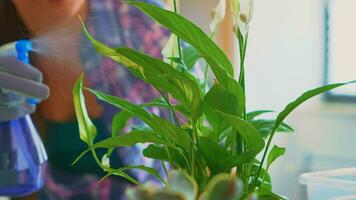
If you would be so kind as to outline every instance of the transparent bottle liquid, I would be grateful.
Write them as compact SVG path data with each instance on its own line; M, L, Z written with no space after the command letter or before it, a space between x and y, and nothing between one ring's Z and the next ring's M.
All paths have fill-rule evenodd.
M22 118L0 123L0 196L23 196L34 192L40 189L44 183L44 177L47 164L47 156L43 144L33 123L29 115ZM14 43L14 48L16 48L18 59L26 63L29 63L29 58L28 54L32 47L31 42L26 40L22 40Z

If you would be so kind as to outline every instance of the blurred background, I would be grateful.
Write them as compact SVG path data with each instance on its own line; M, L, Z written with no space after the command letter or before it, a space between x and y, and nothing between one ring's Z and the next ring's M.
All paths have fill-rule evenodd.
M356 27L352 25L355 18L356 0L333 0L329 1L321 0L254 0L255 7L254 14L250 27L249 43L247 53L246 65L248 106L249 110L263 109L282 110L288 102L293 100L306 90L320 86L327 82L348 81L356 79L355 43ZM291 135L281 134L276 135L274 142L287 148L286 155L276 162L271 168L274 190L292 199L306 199L305 187L298 183L299 174L305 172L356 166L356 101L354 97L356 93L356 86L354 85L312 100L307 103L294 112L286 121L295 128L295 133ZM202 10L211 10L217 2L216 0L182 0L182 13L203 26L208 30L209 13ZM232 27L227 22L219 38L221 46L232 55L237 54L233 45L232 36L228 35Z

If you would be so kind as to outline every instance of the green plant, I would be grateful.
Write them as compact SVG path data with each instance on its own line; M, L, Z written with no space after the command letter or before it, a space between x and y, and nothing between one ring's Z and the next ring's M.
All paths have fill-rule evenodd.
M286 106L276 119L262 119L261 115L272 111L262 110L247 112L246 107L244 64L248 38L248 24L251 19L252 11L242 12L242 4L246 3L251 10L252 0L231 0L234 23L234 32L239 42L240 62L240 74L238 80L234 79L234 67L227 57L213 40L217 26L224 17L224 0L221 0L214 14L214 19L210 37L197 26L177 13L163 9L147 3L130 1L129 4L136 7L174 34L164 50L164 61L126 47L111 48L97 41L85 30L86 35L99 53L112 59L128 68L134 75L155 87L161 94L161 98L141 105L136 105L124 99L86 88L99 99L122 109L113 120L113 136L97 143L93 142L97 132L86 111L83 93L82 76L76 84L73 91L75 107L80 130L80 138L89 146L77 160L87 152L91 152L99 166L110 175L121 176L138 185L140 189L130 189L127 194L132 199L195 199L199 196L203 199L228 199L226 188L236 188L229 199L286 199L272 192L271 180L268 171L273 161L284 154L285 148L275 146L270 150L272 140L277 132L293 132L292 128L283 122L286 117L302 103L317 95L348 83L341 83L324 86L308 91ZM117 169L110 168L110 155L115 147L132 146L138 143L151 143L143 152L145 157L161 160L164 167L166 163L178 171L172 171L165 181L155 169L145 166L129 166ZM131 169L139 169L151 174L164 184L164 190L158 190L144 185L128 175L126 171ZM147 128L136 130L120 135L116 135L125 125L128 119L136 116L146 124ZM200 80L190 71L199 58L206 62L205 80ZM147 107L160 107L170 110L171 119L165 119L147 111ZM98 147L107 149L107 153L103 158L99 158L95 151ZM214 83L208 87L208 68L215 77ZM190 46L183 47L179 44L181 39ZM175 98L177 103L171 103L170 98ZM257 155L262 153L262 159L258 160ZM185 116L182 121L179 116ZM185 187L184 191L178 186Z

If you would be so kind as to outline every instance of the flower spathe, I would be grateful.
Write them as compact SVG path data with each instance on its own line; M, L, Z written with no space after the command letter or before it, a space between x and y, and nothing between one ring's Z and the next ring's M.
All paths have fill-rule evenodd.
M215 34L218 28L218 25L224 20L226 13L226 0L219 0L218 4L217 5L211 13L212 15L212 20L210 24L209 25L210 30L213 35Z
M239 3L239 12L237 20L238 24L238 26L243 36L245 36L247 33L249 29L249 24L253 16L254 5L253 0L240 0Z

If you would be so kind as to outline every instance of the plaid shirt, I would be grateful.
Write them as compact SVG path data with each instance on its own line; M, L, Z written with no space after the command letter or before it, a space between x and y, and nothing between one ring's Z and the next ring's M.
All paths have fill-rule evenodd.
M90 10L87 22L90 31L96 39L112 47L125 46L139 50L156 57L161 57L161 50L168 36L168 32L155 23L137 9L121 2L120 0L90 0ZM128 70L108 58L105 58L97 54L92 46L85 37L83 37L81 50L82 62L87 77L90 83L91 87L104 92L121 97L136 103L148 102L159 95L154 88L140 80L132 76ZM54 179L51 172L46 181L46 187L40 195L41 199L54 200L84 199L88 200L93 199L107 200L112 199L121 199L126 184L112 179L108 179L99 183L100 177L90 176L75 176L61 172L57 172L52 169L53 175L61 173L62 182ZM145 164L146 166L161 167L160 163L156 163L152 160L146 159L142 156L142 146L137 146L133 148L119 148L118 153L121 157L125 165L132 165ZM111 121L115 113L119 111L118 109L103 103L104 113L102 118L110 131L111 128ZM135 172L135 177L144 182L147 178L146 173ZM163 3L159 0L145 0L148 2L163 6ZM150 110L158 114L159 110Z

